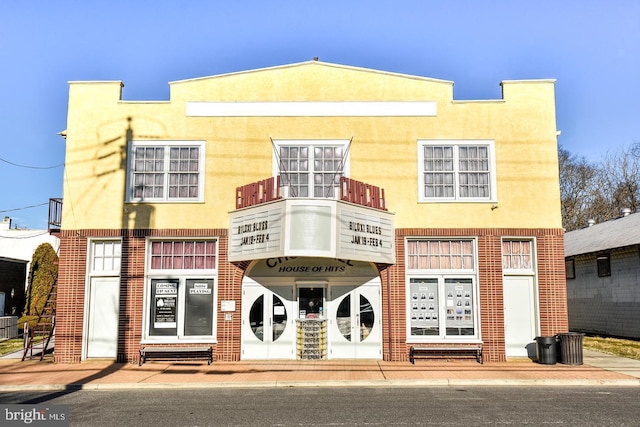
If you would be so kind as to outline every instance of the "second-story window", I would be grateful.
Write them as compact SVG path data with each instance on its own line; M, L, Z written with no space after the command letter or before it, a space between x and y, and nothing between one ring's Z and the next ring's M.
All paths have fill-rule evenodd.
M289 188L289 197L300 197L333 198L337 193L341 176L346 175L348 149L346 143L342 141L279 141L276 145L275 171L280 177L280 184Z
M132 141L130 147L128 183L127 201L197 201L202 200L204 164L204 146L203 142L185 141L144 142Z
M490 201L495 199L495 163L493 159L493 141L433 141L419 140L418 144L419 172L419 201Z

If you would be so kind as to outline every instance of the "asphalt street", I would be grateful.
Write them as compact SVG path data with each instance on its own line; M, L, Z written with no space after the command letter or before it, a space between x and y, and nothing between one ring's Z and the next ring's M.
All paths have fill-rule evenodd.
M71 426L156 426L402 426L550 425L573 426L637 426L640 419L640 387L360 387L340 388L256 388L171 390L73 390L50 392L26 392L0 393L0 403L69 405Z

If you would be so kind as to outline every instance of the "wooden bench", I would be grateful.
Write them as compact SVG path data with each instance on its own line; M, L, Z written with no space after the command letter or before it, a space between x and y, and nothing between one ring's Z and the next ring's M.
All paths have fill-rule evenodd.
M411 346L409 355L410 363L415 364L415 358L431 358L438 357L442 358L447 357L474 357L478 363L483 364L482 349L482 344L476 344L478 345L452 346Z
M203 347L144 347L140 349L139 367L148 360L181 361L185 361L206 360L209 366L213 360L213 347L209 346L210 347L201 346Z

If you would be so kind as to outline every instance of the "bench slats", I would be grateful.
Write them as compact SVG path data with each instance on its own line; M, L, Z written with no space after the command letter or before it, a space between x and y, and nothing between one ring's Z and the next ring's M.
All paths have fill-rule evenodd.
M140 349L139 367L148 360L169 360L173 361L194 360L206 360L210 366L213 359L213 347L144 347Z
M415 364L415 358L428 358L437 356L444 357L474 357L478 363L483 364L482 349L482 345L475 345L473 346L457 346L455 347L451 346L447 347L443 346L411 346L409 355L410 363Z

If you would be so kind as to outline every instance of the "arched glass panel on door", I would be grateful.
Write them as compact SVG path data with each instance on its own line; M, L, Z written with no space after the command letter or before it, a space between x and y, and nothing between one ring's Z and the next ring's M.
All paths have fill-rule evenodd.
M336 321L338 329L343 336L349 341L351 341L351 325L352 321L351 316L351 296L347 295L340 303L337 310L337 316Z
M364 341L370 334L374 324L375 316L372 305L368 299L362 295L360 295L360 341Z
M285 330L287 325L287 315L286 308L283 302L279 297L274 294L272 303L273 305L273 317L272 340L275 342L282 334Z
M253 333L260 341L264 341L264 295L257 298L251 307L249 315L250 326Z

